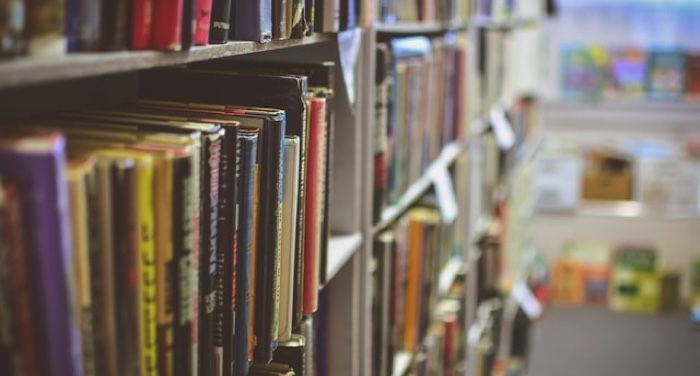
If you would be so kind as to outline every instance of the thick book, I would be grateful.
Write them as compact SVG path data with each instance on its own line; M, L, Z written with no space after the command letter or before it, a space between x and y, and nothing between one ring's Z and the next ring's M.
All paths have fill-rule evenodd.
M19 56L25 53L26 41L24 33L26 22L24 15L26 10L26 2L22 0L3 0L0 4L1 11L0 12L0 37L4 42L0 47L0 57L12 57Z
M230 39L234 40L263 42L268 42L272 40L272 0L261 0L259 1L237 1L232 4L231 11L230 21L233 25L230 29Z
M9 274L9 289L13 292L9 297L11 311L8 313L12 320L10 330L14 331L15 347L8 349L15 352L14 371L28 375L40 375L40 365L37 352L38 336L35 318L37 314L33 311L32 293L35 281L29 274L30 260L28 254L28 244L25 239L25 215L22 207L25 200L17 182L4 178L1 186L4 202L2 213L2 227L6 256L6 263Z
M304 240L304 260L303 311L306 315L315 312L318 306L318 297L320 270L321 232L321 223L323 211L322 203L325 172L325 140L326 127L325 98L309 97L310 115L309 144L307 158L308 173L306 178L306 185L307 193L304 201L306 217L306 222Z
M158 17L154 17L154 0L133 0L131 4L131 19L130 48L133 50L143 50L151 47L153 28L153 21ZM92 1L98 3L98 1Z
M32 281L34 285L33 310L36 316L33 324L40 335L35 349L42 359L39 363L40 374L51 375L80 375L82 371L80 356L79 332L69 304L74 301L74 292L68 279L72 270L72 255L70 251L70 238L67 196L65 181L64 139L56 133L47 132L30 134L4 135L0 141L0 175L14 177L25 199L24 208L25 222L43 229L34 236L27 237L26 253L30 262L27 266L32 272Z
M67 50L66 25L66 12L64 0L43 0L37 1L27 2L25 33L27 41L27 55L40 57L53 56L65 54Z
M101 2L101 16L100 20L101 24L100 33L100 48L107 51L120 50L127 47L130 21L130 2L127 0L105 0Z
M254 241L253 234L253 212L254 184L256 172L258 135L252 132L248 132L239 136L238 145L236 170L238 187L237 194L237 235L236 239L238 252L235 262L236 282L235 331L233 349L233 375L244 375L248 373L249 362L248 353L250 332L252 332L250 323L251 285L251 255Z
M296 258L295 248L296 242L296 215L298 203L299 171L299 138L295 136L286 136L284 147L284 197L282 217L282 235L280 283L279 329L278 336L280 342L290 341L294 324L294 316L293 303L295 283L295 271L301 260Z
M210 41L214 25L212 24L213 0L196 0L195 19L196 25L195 23L194 44L197 45L207 45ZM226 13L226 17L228 17L228 13ZM226 39L223 43L224 43L228 40Z
M152 44L152 48L164 50L179 50L183 47L181 41L182 35L182 25L184 14L185 4L191 4L191 0L178 0L174 1L164 0L154 0L154 15L158 15L153 19Z
M210 20L210 26L208 38L209 43L214 44L222 44L228 42L232 19L231 14L232 0L205 0L209 2L211 15Z

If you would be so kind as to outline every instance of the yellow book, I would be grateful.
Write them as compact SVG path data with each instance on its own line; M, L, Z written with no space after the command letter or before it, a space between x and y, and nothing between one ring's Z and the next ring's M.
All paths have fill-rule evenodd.
M93 339L92 310L90 255L90 242L88 222L88 209L86 179L88 174L94 169L94 160L90 158L69 160L67 174L69 194L73 251L73 278L77 299L75 311L79 326L82 340L83 375L94 375L95 371Z

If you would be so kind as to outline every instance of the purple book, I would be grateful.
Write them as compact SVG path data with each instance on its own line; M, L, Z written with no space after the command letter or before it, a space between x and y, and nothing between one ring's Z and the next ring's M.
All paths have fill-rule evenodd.
M53 132L39 133L19 133L0 136L0 175L6 176L17 182L26 200L23 204L26 222L24 227L31 232L24 235L27 242L29 273L34 279L32 300L38 335L36 352L43 360L40 370L42 375L77 376L82 374L78 328L70 312L73 299L71 276L72 258L70 248L69 218L67 189L65 183L65 164L64 157L65 141L61 135Z

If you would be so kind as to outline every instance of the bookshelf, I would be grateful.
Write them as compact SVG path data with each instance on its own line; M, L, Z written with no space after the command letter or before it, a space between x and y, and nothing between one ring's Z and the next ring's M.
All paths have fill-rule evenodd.
M490 228L492 207L487 205L483 177L485 156L481 138L489 129L489 119L481 116L487 108L476 109L474 103L483 102L477 91L479 47L474 34L477 29L500 32L537 25L537 19L518 19L502 22L480 16L466 21L371 23L342 32L318 33L299 39L277 40L266 43L232 41L225 44L196 47L181 52L133 51L75 53L49 58L18 58L0 61L0 98L15 98L0 105L0 121L14 122L38 116L50 116L60 111L119 107L139 98L138 87L144 75L155 68L182 66L192 63L227 61L242 63L256 62L305 63L334 62L336 67L334 94L335 127L332 141L330 195L330 209L326 259L319 289L325 300L323 323L329 342L323 351L326 375L362 376L373 374L373 240L382 232L396 223L436 188L435 172L462 169L467 189L455 193L460 196L460 219L455 222L456 231L464 236L463 243L436 273L436 296L443 299L460 278L466 278L465 293L457 298L464 303L465 319L460 324L466 332L474 322L477 309L472 288L477 280L476 265L481 255L474 243ZM461 139L447 141L418 177L411 181L395 202L382 210L378 221L373 220L373 178L375 146L376 94L374 78L377 66L377 44L388 39L415 36L439 37L446 34L455 35L456 45L465 46L468 55L464 63L467 79L466 97L454 106L463 106L468 110L461 122ZM419 352L400 351L390 360L393 364L392 375L404 375L412 366ZM428 321L436 321L436 314L430 309ZM451 176L453 188L458 185Z

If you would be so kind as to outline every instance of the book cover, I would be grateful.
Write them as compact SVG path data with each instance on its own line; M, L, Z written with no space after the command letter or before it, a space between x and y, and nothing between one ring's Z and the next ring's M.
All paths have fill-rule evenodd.
M34 281L29 274L30 261L24 232L25 220L22 206L25 201L17 183L4 177L1 186L4 204L2 211L2 231L6 248L6 260L10 279L8 284L10 291L15 292L9 296L10 300L9 304L12 329L16 340L14 370L27 375L40 375L40 364L37 358L38 355L36 351L38 340L34 318L32 295Z
M690 97L696 98L700 97L700 53L696 52L691 52L686 55L686 71L685 75L686 79L686 95Z
M272 40L272 0L261 0L259 1L237 1L232 4L231 11L230 21L233 25L230 30L230 39L234 40L263 42L268 42Z
M26 41L24 31L26 23L25 14L27 7L24 0L5 0L0 5L1 10L0 13L0 37L4 42L0 48L0 57L10 57L19 56L25 53Z
M152 43L152 48L164 50L180 50L182 46L183 19L185 18L185 4L192 4L190 0L178 0L174 1L164 0L154 0L153 14L157 15L153 20ZM191 11L187 15L192 16Z
M211 10L210 25L208 42L212 44L222 44L228 42L232 18L231 14L232 0L205 0L210 2L209 6Z
M195 15L196 23L195 28L194 45L207 45L212 38L212 31L214 27L212 20L213 4L213 0L196 0L196 6ZM227 40L228 30L227 28L226 37L222 42L224 44ZM228 20L230 10L230 4L229 7L229 12L225 13Z
M133 0L131 7L131 35L130 48L133 50L142 50L150 48L151 46L153 27L154 16L154 0Z
M611 54L610 69L610 73L612 77L613 89L613 95L619 95L629 97L642 96L644 89L644 82L646 75L646 63L645 54L643 50L632 48L625 49L616 51Z
M64 139L56 133L38 133L32 134L4 135L0 142L0 175L14 178L25 199L24 222L43 229L37 236L27 237L26 254L31 262L28 266L32 272L32 280L34 288L33 311L37 316L33 322L38 333L42 333L36 347L44 360L38 363L39 373L49 375L80 375L82 371L79 332L69 303L75 301L73 286L69 278L72 272L72 256L70 249L69 213L65 180Z
M647 56L647 66L646 91L648 96L653 99L680 99L684 95L685 89L685 55L682 51L671 50L665 51L650 51Z
M239 161L236 165L238 189L237 194L237 244L238 252L236 260L236 315L233 351L234 375L244 375L248 373L249 361L249 342L251 330L251 321L250 308L252 300L251 295L252 250L254 242L253 233L254 195L257 158L257 150L258 134L247 132L239 137L237 157Z
M285 138L284 169L284 189L282 237L281 270L281 279L279 331L278 336L280 342L290 341L294 324L293 300L294 294L296 264L302 261L295 258L296 232L296 217L299 180L299 138L295 136L289 136Z
M128 40L130 17L130 2L126 0L105 0L101 2L100 33L100 46L102 50L112 51L127 48Z

